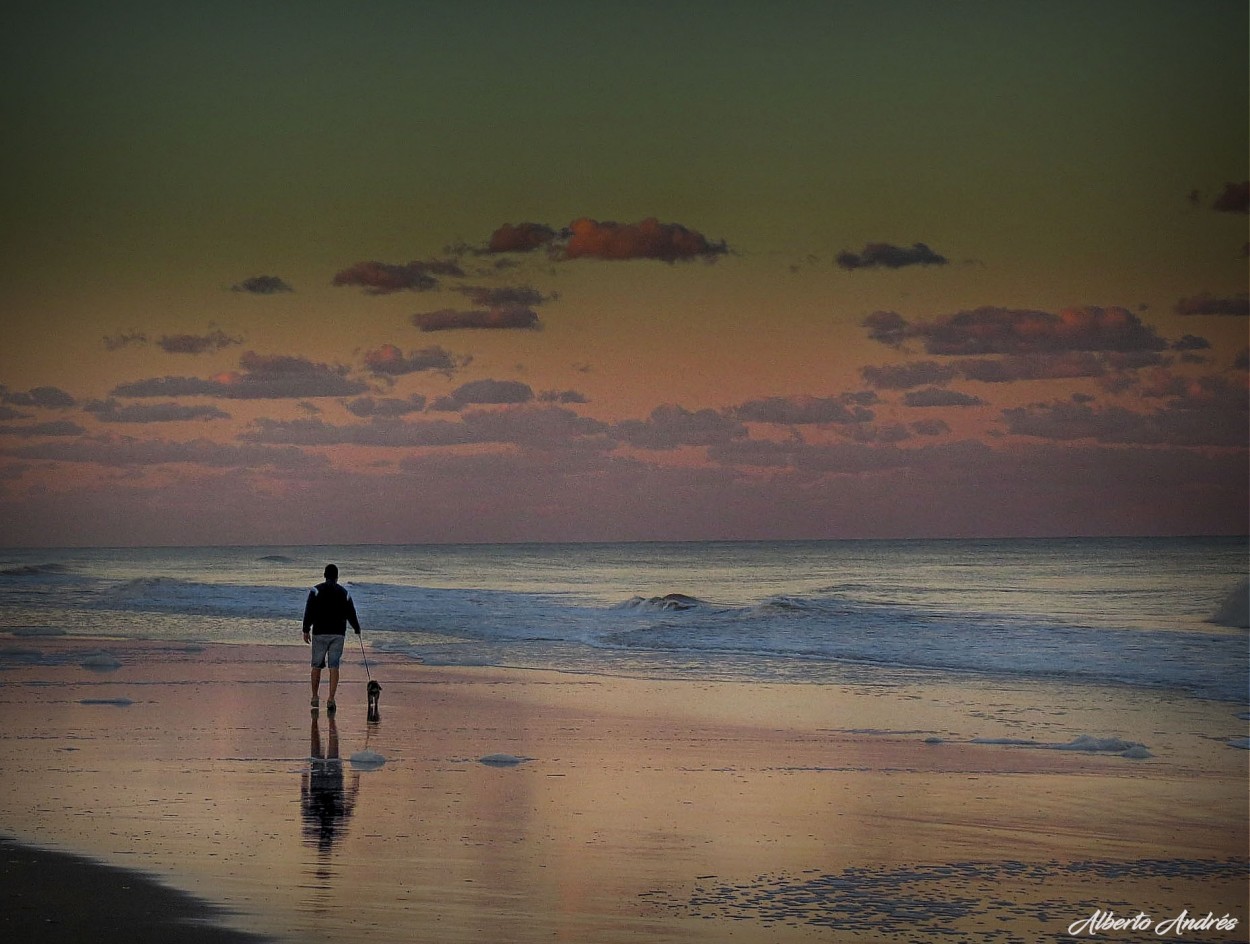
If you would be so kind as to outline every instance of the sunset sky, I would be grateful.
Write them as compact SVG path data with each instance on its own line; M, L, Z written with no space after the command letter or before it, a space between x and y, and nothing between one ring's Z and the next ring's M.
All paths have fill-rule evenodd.
M84 545L815 538L1245 533L1247 522L1247 6L1243 0L984 2L645 2L75 3L52 0L8 12L3 44L5 337L0 366L0 544Z

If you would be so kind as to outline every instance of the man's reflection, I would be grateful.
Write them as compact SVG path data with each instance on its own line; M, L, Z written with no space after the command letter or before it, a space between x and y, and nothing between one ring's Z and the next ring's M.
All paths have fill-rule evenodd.
M338 733L334 716L328 717L328 744L323 748L317 715L313 715L311 720L309 769L301 775L301 800L304 843L316 847L320 854L328 855L341 837L354 808L359 784L359 774L354 772L350 787L345 789L343 765L339 757Z

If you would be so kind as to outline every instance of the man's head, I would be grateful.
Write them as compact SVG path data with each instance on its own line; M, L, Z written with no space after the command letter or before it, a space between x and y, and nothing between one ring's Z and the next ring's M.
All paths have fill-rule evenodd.
M327 564L324 571L324 576L327 581L332 583L337 582L338 576L338 567L334 564Z

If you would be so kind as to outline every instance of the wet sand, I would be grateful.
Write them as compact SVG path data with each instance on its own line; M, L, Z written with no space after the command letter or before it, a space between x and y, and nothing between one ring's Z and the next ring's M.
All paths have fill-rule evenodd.
M1054 941L1097 912L1149 917L1152 929L1101 931L1104 941L1157 940L1157 924L1181 916L1237 919L1236 928L1170 935L1181 940L1247 941L1248 752L1228 745L1247 733L1238 707L1158 693L1018 683L787 685L641 680L488 668L426 667L370 654L372 672L384 685L379 724L366 723L364 670L349 655L336 717L310 716L303 647L195 646L50 637L0 640L0 835L137 871L226 910L212 915L217 925L287 941L530 942ZM69 919L94 909L69 872L44 869L43 907ZM161 914L194 913L188 899L156 905Z

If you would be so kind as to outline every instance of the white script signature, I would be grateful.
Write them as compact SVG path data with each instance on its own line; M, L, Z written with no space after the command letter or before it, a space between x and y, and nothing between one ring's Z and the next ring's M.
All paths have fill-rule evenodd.
M1182 937L1189 932L1235 930L1240 920L1227 914L1219 917L1210 912L1202 916L1191 916L1187 909L1174 917L1156 922L1143 911L1134 916L1118 916L1112 911L1097 910L1089 917L1073 922L1067 929L1069 935L1076 936L1084 935L1095 936L1101 932L1153 930L1156 935L1162 937Z

